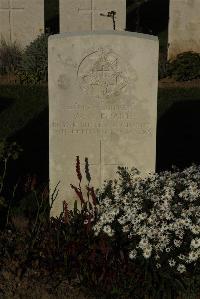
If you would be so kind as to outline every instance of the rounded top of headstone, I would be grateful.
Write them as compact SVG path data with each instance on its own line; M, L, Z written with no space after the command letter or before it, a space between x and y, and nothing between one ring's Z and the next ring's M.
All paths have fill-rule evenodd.
M54 39L58 39L67 37L84 36L92 36L103 35L122 36L127 36L137 38L147 39L155 41L158 41L158 37L153 35L146 34L134 32L124 31L114 31L108 30L110 31L105 30L107 31L102 31L84 32L70 32L58 34L51 35L49 38L49 40Z

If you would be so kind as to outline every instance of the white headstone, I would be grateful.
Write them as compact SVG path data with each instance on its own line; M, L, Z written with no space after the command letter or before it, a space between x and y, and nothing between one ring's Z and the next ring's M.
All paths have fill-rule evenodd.
M126 26L126 0L60 0L60 32L81 32L86 31L109 30L125 30ZM117 14L110 13L108 16L109 12L113 12Z
M200 0L170 0L170 9L168 42L169 46L168 53L168 58L171 59L175 58L179 53L190 51L198 52L200 53Z
M8 42L16 42L23 47L29 44L39 35L44 32L44 0L0 0L0 38L4 38Z
M69 184L77 185L75 166L76 156L80 157L82 174L84 178L84 161L87 156L89 160L93 186L99 187L105 179L112 179L116 176L117 166L137 167L143 173L155 171L156 147L157 92L158 76L158 42L156 37L140 34L124 32L104 32L99 33L65 34L51 36L49 40L49 89L50 167L50 183L52 192L56 185L60 180L58 199L55 203L52 211L52 215L58 215L62 209L62 201L67 200L69 208L73 208L74 200L77 199Z

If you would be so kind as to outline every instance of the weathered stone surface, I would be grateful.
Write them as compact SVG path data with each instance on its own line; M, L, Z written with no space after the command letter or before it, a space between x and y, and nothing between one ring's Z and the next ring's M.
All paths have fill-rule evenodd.
M112 11L116 12L115 19L115 30L124 30L126 26L126 1L122 0L60 0L60 32L81 32L85 31L108 30L114 30L114 23L112 17L106 17L107 13Z
M200 4L199 0L170 0L170 7L169 30L169 36L168 41L169 45L168 54L168 58L171 59L176 58L177 54L188 51L200 52Z
M17 43L23 47L27 45L32 41L39 35L44 32L44 0L0 0L0 37L12 42L17 41Z
M82 174L84 178L84 163L85 157L89 158L92 182L95 187L99 187L105 179L115 178L118 166L136 167L144 173L155 170L156 148L157 91L158 75L158 42L156 37L146 35L124 32L104 32L99 33L71 34L52 35L49 40L49 96L50 158L50 179L52 192L56 184L60 181L60 190L58 198L53 207L52 214L57 215L62 209L62 201L66 200L72 209L75 198L74 193L69 187L70 183L78 185L75 169L76 156L80 157ZM83 186L87 183L84 179Z

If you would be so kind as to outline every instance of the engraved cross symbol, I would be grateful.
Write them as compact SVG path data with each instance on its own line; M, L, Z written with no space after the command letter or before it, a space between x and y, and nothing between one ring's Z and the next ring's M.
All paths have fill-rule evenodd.
M9 33L10 41L13 41L12 31L13 25L14 27L13 20L13 12L16 11L20 11L20 12L24 10L24 7L13 7L13 0L8 0L8 6L3 8L0 8L0 11L8 11L9 13Z
M100 182L103 183L103 172L102 174L103 170L103 167L106 166L116 166L116 167L120 166L124 166L124 165L119 163L111 164L107 164L103 163L102 154L103 141L101 139L100 141Z
M119 163L109 164L105 164L103 161L103 140L100 139L99 143L100 149L100 157L99 164L93 163L89 163L89 165L98 166L100 171L100 182L102 185L103 181L103 170L104 166L116 166L116 168L119 166L123 167L126 165Z
M117 84L118 72L116 71L117 67L118 60L116 58L114 62L107 62L107 64L103 64L98 66L96 70L94 70L94 73L99 74L98 77L108 84L111 85L115 85Z
M107 14L108 16L108 11L107 11L104 9L95 9L94 6L94 0L91 0L90 9L84 9L78 8L78 13L82 14L87 15L89 14L91 19L91 31L94 31L95 27L94 26L95 15L98 14L100 15L98 16L104 16L104 14Z

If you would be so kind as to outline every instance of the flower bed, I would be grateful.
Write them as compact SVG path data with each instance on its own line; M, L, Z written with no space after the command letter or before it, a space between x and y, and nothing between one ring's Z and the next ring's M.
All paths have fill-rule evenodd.
M199 299L200 290L200 167L194 165L182 171L175 169L157 174L151 174L142 178L136 168L129 171L123 167L118 170L119 180L106 182L103 187L95 192L91 184L88 159L85 159L85 172L88 183L86 187L86 199L83 194L81 185L82 177L79 158L77 156L76 171L79 182L78 187L71 185L81 202L81 209L78 209L76 201L73 210L68 210L66 201L63 205L63 211L58 218L49 217L49 191L47 186L38 186L36 178L28 177L27 182L20 182L25 192L22 206L18 205L14 207L14 197L17 185L14 189L12 202L0 196L0 206L1 218L0 243L0 293L10 298L18 293L23 288L31 290L34 281L42 277L49 282L50 293L62 282L69 289L68 283L75 282L77 287L82 289L90 298L115 299ZM4 188L8 160L16 159L21 149L14 143L10 145L6 143L1 145L1 156L3 173L0 186L0 195ZM57 187L51 199L53 204L58 194Z
M149 276L149 271L154 271L159 274L163 272L173 288L173 280L175 279L184 285L187 280L192 291L200 288L199 280L200 242L200 167L194 165L181 172L177 170L164 172L159 174L151 174L142 179L137 169L133 169L129 172L124 168L119 168L119 181L109 182L98 192L99 208L99 213L97 221L93 228L96 236L105 234L111 239L123 242L123 250L127 250L130 259L138 261L148 269L145 275ZM196 279L195 286L189 281L191 276Z
M115 234L115 228L117 225L130 241L131 250L129 252L129 257L134 260L138 255L142 255L146 259L152 258L157 268L161 268L161 263L165 262L167 266L181 273L185 272L191 266L195 266L200 257L200 172L198 167L193 166L181 172L165 172L161 175L155 174L151 175L144 179L140 177L136 171L132 171L130 174L121 168L120 173L122 179L120 183L115 182L109 186L112 191L112 196L108 196L102 190L99 196L100 200L100 218L94 227L96 236L102 231L111 237ZM164 255L166 259L162 261Z

